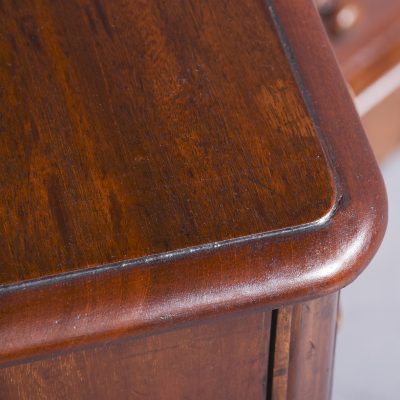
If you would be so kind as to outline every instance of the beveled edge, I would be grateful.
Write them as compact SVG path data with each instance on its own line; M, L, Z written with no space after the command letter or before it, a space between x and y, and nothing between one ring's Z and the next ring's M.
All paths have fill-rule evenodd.
M308 223L268 231L215 242L198 245L142 257L93 266L79 270L66 271L55 275L47 275L42 277L24 280L17 283L6 283L0 284L0 296L8 292L13 292L19 290L24 290L40 286L51 285L96 274L113 271L120 271L125 268L130 268L139 266L156 264L168 261L172 261L189 255L194 256L199 253L210 251L236 245L242 245L246 243L288 234L293 234L311 229L315 229L328 223L332 215L336 212L340 198L335 184L334 189L332 202L327 212L318 219Z
M4 275L0 273L0 296L8 291L25 289L33 286L53 284L68 279L82 277L114 269L118 269L162 261L225 246L230 246L253 240L257 240L283 234L297 232L302 230L315 228L328 222L331 216L335 211L339 197L336 185L336 180L331 167L326 157L323 157L323 164L318 167L329 175L324 182L326 186L326 191L319 199L313 199L324 203L324 207L316 207L306 219L302 218L305 223L293 222L283 226L282 228L274 227L265 231L261 229L250 229L251 234L243 233L226 240L229 234L223 234L224 240L203 243L194 236L195 240L189 239L189 241L200 243L193 245L187 244L187 247L171 246L173 250L156 253L155 249L146 252L139 246L138 252L145 254L132 258L113 256L114 260L99 262L94 261L73 263L67 268L61 263L58 269L51 261L48 266L35 261L30 267L18 274L18 262L8 273L6 263ZM279 46L279 39L283 39L275 31L274 46ZM288 205L289 214L297 214L298 208ZM319 141L318 133L314 127L312 139ZM301 205L313 209L307 202L301 201ZM266 24L271 30L271 19ZM34 271L36 265L38 272ZM42 268L47 271L40 271ZM148 247L153 247L151 243Z
M379 246L387 224L387 199L381 175L338 67L316 10L310 0L291 2L266 0L266 4L273 17L314 124L320 133L326 154L335 173L339 200L326 221L307 229L292 229L252 240L246 240L216 248L210 247L196 253L186 252L179 256L118 268L103 269L100 273L94 270L68 278L28 285L0 293L0 362L4 366L40 357L51 352L68 351L86 346L108 342L121 337L141 335L207 317L256 308L273 308L331 293L350 283L366 266Z

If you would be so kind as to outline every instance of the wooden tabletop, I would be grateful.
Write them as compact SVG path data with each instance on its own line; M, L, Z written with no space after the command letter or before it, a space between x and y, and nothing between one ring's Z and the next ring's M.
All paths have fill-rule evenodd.
M172 325L184 321L252 306L272 307L334 291L350 281L365 267L381 240L386 222L386 199L381 178L311 0L292 2L206 0L138 1L19 1L5 1L0 12L0 100L2 114L0 140L0 339L3 343L0 358L8 362L34 354Z
M22 3L16 8L7 3L0 22L6 35L3 46L2 105L4 111L0 150L1 214L0 283L7 284L117 262L136 259L239 238L317 222L329 214L335 203L336 190L318 135L309 115L270 17L262 2L196 1L156 2L93 1L65 2L60 0L42 4Z

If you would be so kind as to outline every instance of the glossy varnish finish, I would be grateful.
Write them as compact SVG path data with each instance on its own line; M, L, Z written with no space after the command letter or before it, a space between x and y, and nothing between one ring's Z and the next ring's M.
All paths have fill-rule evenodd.
M338 305L338 292L327 296L292 306L284 307L276 311L274 343L271 343L270 362L270 374L267 400L329 400L331 395L336 329Z
M64 272L181 249L314 222L328 214L335 203L335 188L317 135L263 2L193 1L56 1L32 2L23 0L17 3L5 1L1 15L3 69L1 74L3 122L0 149L1 221L0 283L7 284Z
M23 4L3 21L9 32L16 32L16 15L27 10L32 14L12 46L3 49L9 59L25 42L26 50L8 67L15 72L17 61L23 64L15 85L10 71L5 75L6 101L24 98L22 87L35 82L35 102L28 100L13 113L7 110L7 126L24 127L22 115L32 115L37 130L27 123L25 140L16 140L6 129L1 150L9 158L13 182L4 177L5 228L15 221L13 234L3 235L4 253L3 283L17 282L0 288L0 361L5 369L46 358L94 347L193 324L199 320L255 309L268 311L333 293L355 278L367 265L381 241L386 223L386 199L382 179L315 9L309 0L292 2L251 0L228 2L170 2L144 2L139 9L122 2ZM74 274L56 274L98 264L173 249L181 251ZM300 334L298 361L306 354L301 346L310 335ZM127 51L131 40L142 53ZM329 377L324 375L320 388L329 387ZM36 191L28 191L27 181L35 184ZM12 5L6 4L2 11L10 14ZM37 204L31 215L26 204ZM267 235L240 236L268 231ZM25 152L33 162L24 163ZM229 237L236 240L214 244ZM250 170L255 182L246 178ZM201 243L211 245L187 249ZM138 138L130 132L143 132ZM270 364L271 377L276 365ZM269 177L271 186L261 178Z
M288 375L287 400L327 400L331 398L334 353L338 304L338 292L325 297L294 306L292 316L290 334L290 347L289 351L290 357Z
M156 399L160 400L195 399L207 400L228 399L265 400L267 379L268 349L271 313L265 312L204 323L193 327L136 340L123 341L110 345L0 370L0 399L5 400L14 400L127 399Z
M276 318L271 318L271 312L260 312L204 322L191 327L144 338L117 341L111 344L68 354L63 354L38 361L7 368L0 369L0 397L5 400L18 399L108 399L112 398L153 399L233 399L266 400L329 400L331 391L338 297L336 293L325 297L275 310ZM274 324L270 343L271 319Z

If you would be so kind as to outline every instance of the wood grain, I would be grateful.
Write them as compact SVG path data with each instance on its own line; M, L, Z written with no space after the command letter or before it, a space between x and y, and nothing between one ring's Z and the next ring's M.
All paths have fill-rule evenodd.
M269 17L261 1L151 1L138 2L90 0L22 2L5 1L0 19L4 68L1 76L3 120L3 133L0 140L1 214L0 283L7 284L156 254L311 223L327 215L335 202L335 189L320 143Z
M286 307L277 310L277 315L275 341L273 345L273 351L270 355L270 363L273 356L271 374L269 382L269 395L268 400L329 400L331 396L333 368L339 293L335 293L328 296Z
M290 344L290 359L288 373L288 400L329 400L331 396L333 369L333 359L335 347L336 327L339 293L334 294L302 304L294 306L293 311Z
M206 400L227 399L265 400L268 348L271 314L267 312L216 321L142 339L122 341L109 345L5 369L0 369L0 396L1 400L106 399L155 399L159 400L196 399Z
M268 383L269 395L266 400L288 400L288 376L290 365L291 350L296 352L296 349L291 349L290 338L291 340L292 330L293 306L287 306L275 311L277 313L275 331L275 342L269 347L274 349L270 353L270 357L269 362L271 366L271 370L272 374ZM273 360L271 359L273 353Z
M46 51L31 52L35 46L45 46L29 24L25 41L30 41L26 73L15 76L27 84L39 73L34 93L35 101L26 105L27 115L33 107L38 115L48 115L42 121L48 128L55 120L62 128L45 136L40 131L36 146L42 151L43 173L55 178L46 181L55 190L35 192L44 196L41 203L34 192L27 194L17 174L8 193L9 213L3 217L28 222L20 235L1 236L5 243L20 243L20 258L5 245L4 258L15 263L8 264L3 282L49 274L54 262L45 262L46 255L36 250L38 239L31 233L37 228L47 232L38 236L52 261L61 256L58 273L79 264L84 269L92 255L99 262L115 246L115 254L122 254L136 236L118 236L118 232L136 232L137 226L122 224L134 193L132 182L123 174L126 165L151 165L130 159L132 113L125 114L117 107L114 107L121 119L115 122L109 105L121 98L144 105L149 102L157 107L154 118L170 118L158 131L161 140L168 127L194 125L212 141L205 168L195 167L198 153L205 149L194 141L174 147L168 135L159 143L154 135L147 144L153 149L161 142L165 146L150 155L161 163L156 174L138 181L149 184L184 177L187 164L206 177L210 167L216 174L207 185L195 177L191 189L183 183L178 192L171 191L172 185L160 190L159 199L146 203L155 213L150 215L154 243L150 246L149 235L136 242L142 249L195 243L205 232L210 245L160 257L123 262L85 272L64 274L0 289L0 361L2 365L16 364L59 352L112 342L123 337L148 334L188 325L203 319L251 309L272 309L335 292L358 276L367 266L382 240L387 221L387 204L383 181L312 1L197 2L190 10L171 6L162 13L150 12L135 20L153 28L149 37L154 38L136 44L147 43L154 52L143 55L154 87L148 82L138 94L150 92L149 99L130 94L131 81L122 94L120 85L127 80L122 71L112 75L113 86L104 87L104 76L109 77L109 71L94 63L83 63L97 48L99 60L114 55L118 61L127 52L113 43L119 38L118 29L133 35L135 25L126 22L135 16L128 12L113 11L118 2L90 3L89 14L77 14L77 5L86 3L35 3L34 23L44 13L41 25L37 25L50 43ZM199 94L178 99L158 96L166 88L177 84L168 73L177 70L175 50L179 49L187 58L193 60L195 54L202 54L216 68L206 73L222 79L213 83L219 91L202 100L199 95L207 93L193 83L189 92ZM258 162L279 173L273 181L277 188L286 188L277 205L262 186L240 181L242 172L253 170ZM331 210L326 218L318 223L214 245L228 228L215 222L230 221L233 235L259 231L258 226L277 228L289 220L292 228L306 215L308 222ZM229 187L221 209L207 194L221 187L219 174L225 161L235 171L236 187ZM28 175L30 164L24 162L25 150L17 151L23 142L10 139L8 131L2 136L10 148L0 147L1 152L9 151ZM48 224L35 224L18 201L29 199L39 208L45 205L44 219ZM184 11L189 21L206 21L204 31L212 36L192 33L197 25L179 21L172 30L152 31L175 20ZM115 229L102 211L110 210L106 198L112 188L115 195L126 194L128 202L115 201L112 213ZM189 210L194 210L205 225L187 233L176 229L180 223L194 224ZM57 73L43 76L37 62L51 63L46 57L49 51ZM266 93L274 93L256 104L252 95L269 83ZM213 121L230 146L203 125ZM280 95L271 77L282 79L286 90ZM255 213L268 207L273 219L255 217ZM186 150L187 159L170 157L171 152ZM218 115L207 105L214 97L220 100L215 105ZM172 63L163 73L161 55ZM180 195L197 202L184 207ZM332 210L332 175L337 197ZM68 99L68 114L57 96ZM58 163L48 166L46 159L52 159L56 151ZM6 108L8 119L15 120L18 109L13 114ZM66 79L53 87L48 79ZM302 199L309 198L308 206L300 211ZM226 129L218 118L230 117ZM162 218L164 202L171 213ZM81 25L91 14L94 24ZM74 232L89 233L74 240ZM82 186L71 186L71 192L66 188L78 180ZM79 37L70 33L72 28L82 33ZM14 87L10 75L5 76L10 87ZM169 176L170 168L176 169L177 176ZM35 92L47 93L46 101ZM80 135L70 126L83 128ZM58 181L54 174L60 173L64 181ZM115 177L101 182L102 170L105 177ZM78 87L85 99L84 105L77 90ZM74 119L73 125L67 117L71 112ZM5 24L12 24L13 18L6 18ZM276 123L276 130L264 129ZM85 81L77 79L85 71ZM119 189L119 179L127 184ZM143 115L134 115L144 123ZM323 151L327 159L317 157ZM198 197L190 191L198 188ZM250 145L247 138L257 139Z

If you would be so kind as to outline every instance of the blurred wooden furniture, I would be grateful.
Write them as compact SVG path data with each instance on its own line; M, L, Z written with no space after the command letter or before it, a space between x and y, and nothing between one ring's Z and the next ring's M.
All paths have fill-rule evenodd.
M0 153L0 399L328 399L330 395L338 292L365 268L379 245L386 225L386 198L381 176L312 1L148 1L136 2L91 0L38 2L3 2L1 12L1 108L3 113Z
M362 117L362 121L376 156L381 160L400 144L400 116L397 110L400 108L400 2L396 0L317 0L340 66L355 95L355 102Z

